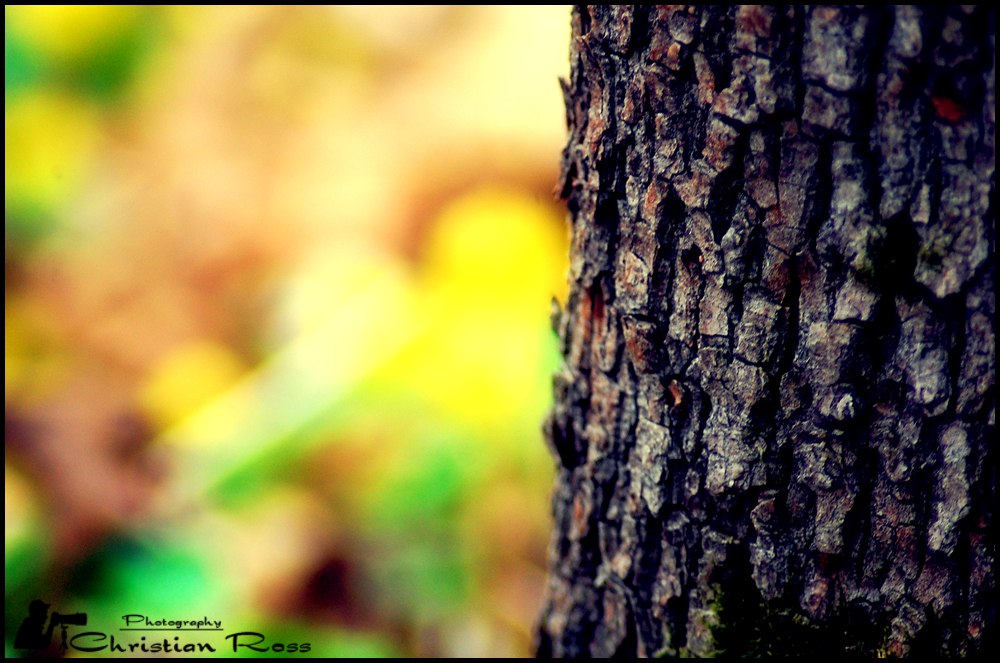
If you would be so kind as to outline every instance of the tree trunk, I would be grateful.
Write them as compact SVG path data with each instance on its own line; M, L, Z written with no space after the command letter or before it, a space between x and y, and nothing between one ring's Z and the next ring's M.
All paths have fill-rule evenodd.
M553 312L565 364L555 378L555 405L546 422L546 436L558 463L549 587L537 641L540 656L668 655L905 654L918 645L950 655L990 650L994 627L995 233L995 10L969 7L880 9L668 6L575 9L572 17L571 76L564 86L570 134L560 184L572 221L571 290L565 310Z

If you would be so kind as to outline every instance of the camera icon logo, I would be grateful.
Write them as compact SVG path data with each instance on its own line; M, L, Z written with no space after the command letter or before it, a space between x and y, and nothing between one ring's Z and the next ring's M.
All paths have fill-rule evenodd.
M60 650L65 651L67 647L67 625L78 625L82 626L87 624L87 613L61 614L55 611L48 619L48 609L52 606L37 598L28 605L28 617L24 619L16 634L14 645L14 649L26 649L37 650L46 649L50 646L53 632L56 626L61 626L62 634Z

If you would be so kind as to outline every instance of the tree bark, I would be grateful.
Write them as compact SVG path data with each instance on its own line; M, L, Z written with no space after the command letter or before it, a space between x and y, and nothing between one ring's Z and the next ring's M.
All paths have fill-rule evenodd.
M994 630L995 368L995 14L988 8L727 7L587 8L572 11L571 79L563 82L570 134L559 187L572 219L571 290L565 309L552 312L565 364L554 378L555 405L546 421L546 438L558 462L548 593L537 638L539 656L663 655L907 654L915 645L948 655L991 650Z

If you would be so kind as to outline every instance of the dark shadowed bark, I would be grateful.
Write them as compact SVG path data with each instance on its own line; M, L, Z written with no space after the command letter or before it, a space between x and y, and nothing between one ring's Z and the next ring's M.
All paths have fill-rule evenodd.
M995 362L995 10L986 8L726 7L579 8L573 12L570 80L564 83L570 138L563 157L561 188L572 222L571 289L566 310L553 312L565 362L555 381L556 401L545 430L559 466L548 593L537 640L541 656L832 654L969 653L991 649L994 628Z

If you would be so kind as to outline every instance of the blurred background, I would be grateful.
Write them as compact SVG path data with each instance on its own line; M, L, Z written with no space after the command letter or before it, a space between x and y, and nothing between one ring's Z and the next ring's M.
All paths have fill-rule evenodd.
M168 619L222 619L226 630L260 631L272 642L311 642L313 655L528 655L543 588L553 466L539 430L559 352L548 319L552 297L565 300L568 232L552 193L566 130L557 76L568 73L569 9L562 7L235 8L7 7L5 15L5 655L32 599L42 598L62 613L87 612L90 626L110 632L128 612Z

